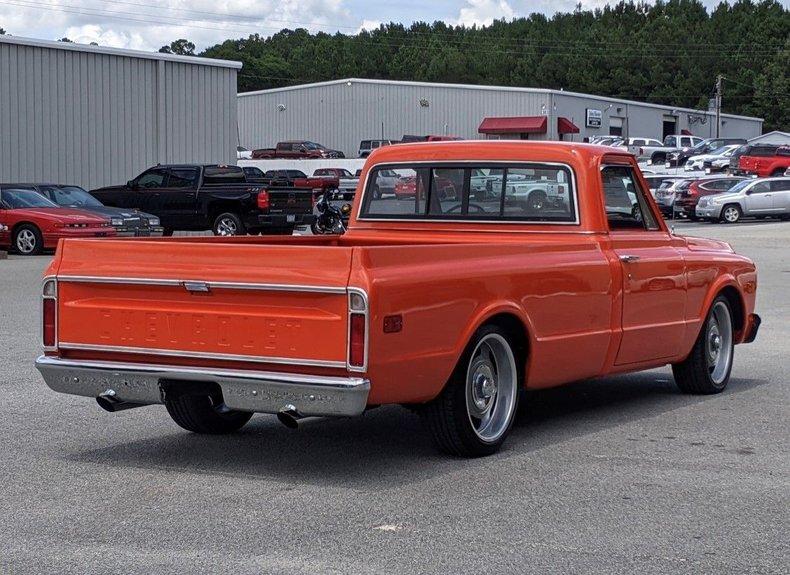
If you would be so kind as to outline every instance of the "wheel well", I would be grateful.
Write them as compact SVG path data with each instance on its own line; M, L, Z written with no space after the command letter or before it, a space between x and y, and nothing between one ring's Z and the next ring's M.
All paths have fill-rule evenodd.
M520 364L522 365L526 362L528 350L528 339L526 327L521 319L510 313L500 313L487 319L481 326L490 325L495 325L505 330L511 337L511 342Z
M241 218L241 214L238 205L231 202L218 202L210 205L209 209L210 225L213 225L217 217L223 213L232 213Z
M732 286L727 286L720 291L718 295L724 296L728 302L733 315L734 327L734 331L739 333L744 329L745 321L744 306L740 294L736 288Z
M41 233L41 228L35 224L31 222L26 221L22 221L17 223L11 228L10 233L10 238L12 239L17 230L21 227L26 225L33 227Z

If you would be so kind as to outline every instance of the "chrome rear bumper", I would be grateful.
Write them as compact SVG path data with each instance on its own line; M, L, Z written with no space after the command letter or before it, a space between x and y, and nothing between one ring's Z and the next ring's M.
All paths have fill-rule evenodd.
M119 401L146 405L163 403L161 381L206 382L216 383L222 390L224 402L230 408L243 411L269 413L277 413L290 404L305 416L352 416L361 414L365 409L370 388L369 380L356 377L333 377L274 372L197 368L152 364L138 364L82 360L71 360L41 355L36 361L36 366L51 389L57 392L95 398L108 390L113 390Z

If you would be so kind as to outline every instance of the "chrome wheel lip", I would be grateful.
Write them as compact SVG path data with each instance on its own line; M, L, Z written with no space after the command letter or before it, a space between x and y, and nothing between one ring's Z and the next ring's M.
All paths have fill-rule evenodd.
M17 233L16 240L16 246L20 253L29 254L36 250L36 238L34 233L28 229L23 229Z
M473 431L479 440L485 443L495 443L508 431L513 418L518 390L518 372L513 352L507 340L497 333L490 333L483 337L474 348L466 373L465 392L467 416ZM489 355L488 359L478 357L487 348ZM491 373L491 378L487 378L487 373Z
M717 301L713 307L706 326L705 349L705 356L707 361L709 374L712 382L717 385L721 385L728 378L733 360L733 340L732 319L728 306L722 301Z

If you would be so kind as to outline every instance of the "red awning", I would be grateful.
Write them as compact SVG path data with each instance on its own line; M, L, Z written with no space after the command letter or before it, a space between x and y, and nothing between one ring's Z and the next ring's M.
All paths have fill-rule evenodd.
M681 131L681 135L687 136L691 136L693 135L692 132L687 129L682 129Z
M574 134L580 132L579 128L571 121L564 117L558 117L557 125L559 134Z
M524 117L488 117L483 120L478 129L478 133L489 134L541 133L546 133L547 129L547 116L526 116Z

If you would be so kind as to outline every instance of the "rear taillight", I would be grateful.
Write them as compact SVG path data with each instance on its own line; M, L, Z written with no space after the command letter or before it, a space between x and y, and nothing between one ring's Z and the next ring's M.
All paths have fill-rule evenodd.
M42 343L45 349L51 350L56 348L57 344L56 332L57 320L57 282L53 279L46 279L43 285L42 294Z
M257 196L257 205L259 209L265 209L263 210L269 209L270 205L270 200L269 195L267 191L260 191Z
M367 328L368 312L367 299L363 292L359 291L349 291L349 339L348 362L349 369L356 371L364 371L366 368L367 340Z

